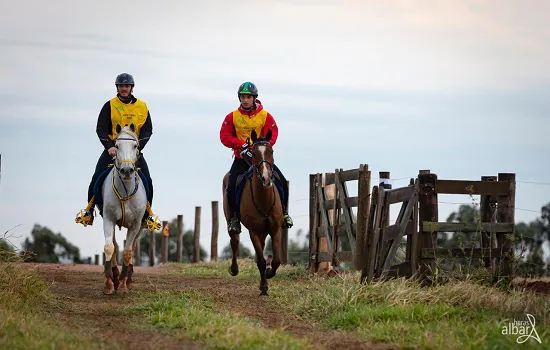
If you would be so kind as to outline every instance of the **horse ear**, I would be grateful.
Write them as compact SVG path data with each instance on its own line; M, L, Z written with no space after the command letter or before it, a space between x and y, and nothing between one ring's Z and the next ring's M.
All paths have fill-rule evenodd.
M119 133L120 133L122 128L121 129L121 125L117 123L116 128L116 132Z
M270 130L269 128L266 136L266 140L268 141L270 140L272 136L272 132L271 129Z
M134 123L132 123L130 124L130 128L134 133L135 131L135 127Z
M251 139L253 143L255 143L257 139L257 134L255 130L252 130L251 135Z

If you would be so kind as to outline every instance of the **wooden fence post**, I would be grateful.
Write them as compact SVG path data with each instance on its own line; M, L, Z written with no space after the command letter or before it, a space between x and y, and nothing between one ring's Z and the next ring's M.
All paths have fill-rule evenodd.
M308 268L311 273L316 272L318 268L317 255L318 250L317 221L317 209L316 194L317 190L316 186L316 182L317 174L309 174L309 231Z
M390 181L390 172L379 172L379 185L383 187L384 187L385 190L390 190L392 189L392 185ZM389 227L390 220L390 216L389 209L390 205L386 203L386 209L385 209L387 213L385 222L382 224Z
M163 221L162 224L163 230L162 228L161 243L161 263L165 264L166 263L167 263L168 258L167 256L168 246L169 228L168 221Z
M280 257L282 266L283 265L285 265L289 263L288 241L288 228L283 228L281 232L281 248L280 252L281 256ZM289 189L289 181L287 181L287 185ZM289 192L284 195L289 196ZM290 209L286 207L287 211Z
M195 210L195 218L194 235L193 256L193 263L195 263L199 262L200 258L200 227L201 207L196 205Z
M155 260L156 242L155 240L156 232L154 231L149 233L149 264L150 266L154 266Z
M498 173L498 182L509 182L509 191L507 195L502 195L498 196L497 221L503 223L509 222L510 223L515 223L515 173ZM498 247L502 252L503 257L502 262L503 263L501 277L507 277L511 276L511 262L514 256L514 244L515 228L511 234L509 234L512 238L507 238L505 233L497 233L497 239Z
M367 164L361 164L360 166L358 184L358 200L356 230L356 240L355 244L356 246L354 259L354 263L356 270L361 270L366 262L366 239L370 207L370 172Z
M423 259L421 255L419 261L420 262L419 271L420 277L425 279L429 270L435 271L435 250L437 247L437 232L433 231L429 228L424 228L423 221L438 222L438 200L437 193L435 189L435 185L437 180L437 174L420 172L418 176L419 186L419 214L420 252L424 248L428 248L434 253L433 257Z
M95 254L94 259L94 263L95 265L99 265L99 254Z
M210 261L218 261L218 236L219 220L219 216L218 201L212 201L212 227L211 242L210 257Z
M92 258L90 257L89 256L86 260L88 265L89 263L91 266L92 262Z
M489 222L496 223L495 209L494 204L496 204L496 196L484 195L480 195L480 219L482 223ZM481 248L487 248L490 253L492 248L496 247L496 235L490 232L482 232L481 241ZM490 257L484 257L484 266L494 272L494 264L495 260L489 256ZM481 176L481 181L497 181L497 176Z
M135 240L134 245L135 245L134 252L134 265L136 266L140 266L141 264L141 244L140 242L141 234L138 234L138 235Z
M180 214L177 217L177 239L176 258L177 262L181 263L183 261L182 259L182 255L183 235L183 216L184 215Z

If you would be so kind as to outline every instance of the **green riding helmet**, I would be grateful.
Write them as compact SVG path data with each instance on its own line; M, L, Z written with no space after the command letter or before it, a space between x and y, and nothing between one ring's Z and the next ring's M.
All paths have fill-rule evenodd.
M122 73L117 76L115 81L115 85L129 85L134 86L135 84L134 79L132 75L127 73Z
M256 85L251 82L245 82L239 86L238 93L238 97L242 94L247 94L256 97L258 96L258 90L256 86Z

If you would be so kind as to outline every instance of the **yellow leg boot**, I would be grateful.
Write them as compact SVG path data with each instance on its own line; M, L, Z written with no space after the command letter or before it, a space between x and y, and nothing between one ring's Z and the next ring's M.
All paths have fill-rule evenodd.
M154 215L154 214L148 201L146 209L149 216L148 216L142 224L142 228L146 228L151 232L157 230L157 231L161 229L161 224L159 218L158 220L158 216Z
M80 211L77 215L75 221L77 224L81 224L85 227L89 225L92 226L93 224L94 218L93 213L94 201L94 197L92 197L92 198L85 209Z

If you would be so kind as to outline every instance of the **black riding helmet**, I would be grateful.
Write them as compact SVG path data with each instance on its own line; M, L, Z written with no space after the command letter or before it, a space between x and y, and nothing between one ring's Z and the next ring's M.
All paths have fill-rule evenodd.
M121 73L116 77L115 84L116 86L121 85L128 85L135 86L135 84L133 76L127 73Z
M239 98L241 94L247 94L256 97L258 96L258 90L256 86L256 85L251 82L244 82L239 86L238 93L238 99Z

